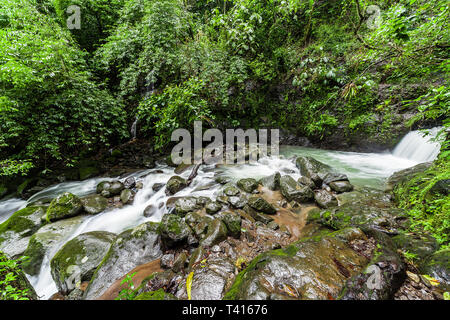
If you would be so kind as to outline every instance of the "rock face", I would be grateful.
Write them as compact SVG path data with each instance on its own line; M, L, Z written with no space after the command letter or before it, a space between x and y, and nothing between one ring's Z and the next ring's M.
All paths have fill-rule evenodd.
M95 231L82 234L69 241L55 254L50 263L52 276L60 292L66 294L76 287L74 281L90 281L95 270L101 262L108 251L116 235L108 232Z
M422 163L417 165L413 167L398 171L393 174L388 178L386 182L385 191L392 191L397 184L400 184L410 179L416 175L424 171L429 168L432 164L432 162L428 162L426 163Z
M252 208L258 211L269 214L274 214L276 213L276 209L264 199L262 197L256 196L251 196L248 201L248 205Z
M280 189L283 196L289 201L305 202L309 201L313 199L314 195L313 191L309 187L304 185L300 185L290 176L283 176L280 180Z
M301 156L296 159L296 166L300 171L301 175L310 178L316 185L318 188L321 185L324 177L327 173L333 172L333 169L329 166L320 162L315 159L311 157L305 156Z
M436 279L440 282L440 285L444 291L450 291L450 249L443 249L436 252L429 257L423 264L420 269L423 274L426 274Z
M166 188L166 192L168 195L172 195L175 194L186 187L187 185L186 180L179 176L172 176L167 183Z
M45 212L43 207L31 206L15 212L9 219L0 225L0 251L3 251L9 258L15 258L21 255L27 247L31 235L39 229L42 223L41 218L44 216Z
M107 207L108 203L107 199L99 195L92 195L80 199L83 205L84 211L89 214L93 214L94 215L104 211Z
M250 262L249 266L238 274L234 283L223 299L243 299L256 300L279 299L328 299L337 297L348 278L358 273L367 264L367 259L359 255L354 251L342 240L335 236L328 235L320 237L312 238L299 241L283 249L274 250L262 254Z
M83 216L79 216L67 219L48 224L42 227L31 237L27 248L23 254L31 258L23 263L23 270L30 275L35 275L39 272L44 256L48 250L71 233L83 222Z
M162 254L160 242L160 237L158 231L158 224L148 222L131 229L125 231L117 236L103 260L96 270L86 290L83 298L89 300L98 298L117 280L136 267L154 260L158 259Z
M70 193L66 192L58 197L52 201L47 209L46 216L46 220L49 222L53 222L59 220L64 219L78 215L83 209L83 204L80 199L76 196Z

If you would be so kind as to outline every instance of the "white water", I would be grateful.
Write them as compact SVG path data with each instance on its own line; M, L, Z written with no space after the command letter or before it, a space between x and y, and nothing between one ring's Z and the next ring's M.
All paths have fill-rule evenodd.
M432 161L438 156L440 149L440 143L433 140L437 135L441 128L435 128L428 130L429 134L425 135L423 132L417 131L413 131L408 133L401 141L396 147L393 152L393 155L397 157L404 158L419 162L425 162Z
M215 178L219 175L227 176L235 180L248 177L258 178L270 175L278 171L283 175L288 174L296 179L301 176L293 160L297 155L308 155L335 168L340 172L347 174L351 182L356 185L382 188L385 178L389 177L393 172L412 166L424 161L432 161L437 155L435 147L429 148L428 142L418 139L418 135L414 132L414 139L410 139L409 134L402 140L393 153L358 153L331 151L289 146L281 146L280 151L280 157L266 157L253 164L215 167L214 165L200 167L197 176L189 187L176 194L177 198L188 195L205 196L214 199L221 186L215 182ZM29 278L41 299L47 299L57 292L56 286L51 276L49 262L63 244L80 234L91 231L106 231L119 233L127 229L148 221L158 222L167 209L166 202L170 198L165 195L165 187L155 193L152 188L155 183L166 183L170 177L174 175L174 169L158 163L157 168L134 173L122 178L122 181L131 176L143 183L143 188L137 192L133 204L103 212L97 215L88 217L66 238L53 246L46 254L39 275ZM68 191L80 196L94 193L96 185L101 181L114 179L97 178L84 181L62 183L51 187L36 194L27 201L12 199L0 203L0 219L10 216L13 212L31 202L50 197L55 197L59 194ZM425 148L426 152L414 153L410 158L406 158L404 151L396 150L404 144L408 146L401 150L412 148L412 143L416 143L421 148ZM153 205L157 208L151 217L144 217L143 212L148 205ZM180 175L187 179L190 173L190 169Z

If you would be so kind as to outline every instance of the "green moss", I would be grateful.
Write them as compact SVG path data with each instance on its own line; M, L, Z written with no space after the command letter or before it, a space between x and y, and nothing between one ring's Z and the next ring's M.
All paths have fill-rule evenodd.
M31 234L39 228L40 224L35 221L40 221L40 217L42 217L45 213L43 207L35 207L27 207L14 213L9 219L0 225L0 234L9 231L13 231L19 233L29 229L29 234ZM36 215L34 222L28 218L32 215Z
M177 298L173 295L169 293L166 293L162 288L156 291L146 292L139 295L132 300L177 300Z
M82 167L84 168L79 168L79 174L80 180L84 180L86 179L91 178L99 174L99 172L98 168L94 167Z
M72 194L67 192L53 200L48 208L47 207L46 218L47 222L51 222L57 220L74 216L81 212L83 206L81 200L76 196Z

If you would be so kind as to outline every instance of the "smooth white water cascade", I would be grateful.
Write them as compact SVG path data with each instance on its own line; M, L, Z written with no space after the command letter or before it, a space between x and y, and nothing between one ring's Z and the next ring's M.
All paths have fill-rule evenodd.
M198 196L204 196L215 199L222 186L215 181L216 176L225 176L235 180L249 177L258 178L270 175L278 171L283 175L290 175L296 179L301 176L295 164L294 158L300 155L310 156L333 167L339 172L347 174L353 185L383 188L384 180L394 172L427 161L435 159L439 152L439 144L428 142L429 136L424 138L419 132L414 131L405 136L392 153L361 153L332 151L290 146L280 146L280 157L268 157L261 159L255 164L214 166L210 165L201 166L196 177L190 186L177 193L175 197L181 197L189 195ZM85 217L73 231L64 239L55 244L46 254L39 275L29 278L41 299L48 299L58 291L50 273L50 260L65 243L80 234L91 231L106 231L118 233L148 221L160 222L162 216L167 210L166 202L170 198L165 193L165 186L158 191L154 191L152 187L157 183L165 184L174 173L174 169L162 164L158 164L155 169L143 170L121 177L122 181L131 176L143 183L143 188L136 193L133 204L107 210L97 215ZM71 192L79 196L95 193L96 185L101 181L119 179L112 177L110 178L97 178L75 182L67 182L52 186L34 195L27 201L16 199L11 199L0 201L0 223L8 218L13 212L37 200L47 198L53 198L65 192ZM145 217L143 213L145 208L150 205L154 206L153 214L149 217ZM189 169L180 175L186 179L190 173ZM431 129L435 137L439 128Z
M436 136L441 128L437 128L439 127L428 130L429 134L425 135L425 133L418 131L412 131L407 134L395 148L393 152L394 156L407 159L418 162L427 162L435 160L439 153L440 149L440 143L436 141L432 141Z

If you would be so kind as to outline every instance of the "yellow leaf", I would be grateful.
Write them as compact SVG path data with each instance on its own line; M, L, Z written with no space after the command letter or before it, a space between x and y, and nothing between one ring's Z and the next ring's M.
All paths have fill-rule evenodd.
M186 282L186 287L188 296L188 300L191 300L191 289L192 283L194 272L192 271L188 276Z
M293 288L288 285L284 284L283 285L283 291L284 291L289 295L293 297L296 297L297 299L297 294L295 293Z
M435 286L439 286L440 283L439 280L436 279L432 277L427 275L423 275L423 277L427 279L431 284L431 285Z

